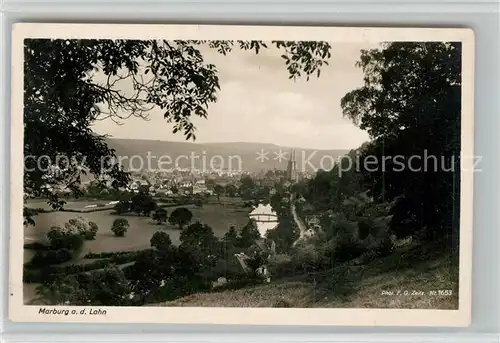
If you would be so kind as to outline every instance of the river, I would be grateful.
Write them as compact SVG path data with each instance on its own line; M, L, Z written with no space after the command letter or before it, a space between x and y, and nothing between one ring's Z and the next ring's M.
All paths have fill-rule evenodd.
M261 237L265 237L267 232L275 228L278 224L278 219L276 213L269 204L267 205L260 204L249 214L249 218L254 219Z

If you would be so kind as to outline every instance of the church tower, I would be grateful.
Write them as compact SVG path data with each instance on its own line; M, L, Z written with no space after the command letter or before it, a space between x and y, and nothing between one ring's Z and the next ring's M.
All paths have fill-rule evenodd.
M287 165L287 179L288 181L293 183L297 182L296 159L295 161L295 157L296 158L295 154L295 150L292 150L291 155L290 153L290 158Z

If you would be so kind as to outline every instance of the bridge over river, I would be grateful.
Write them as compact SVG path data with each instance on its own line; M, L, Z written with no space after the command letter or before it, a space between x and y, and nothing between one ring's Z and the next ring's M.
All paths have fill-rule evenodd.
M270 205L259 204L259 206L254 209L250 214L249 212L249 218L255 220L258 230L263 238L268 231L274 229L279 223L277 215Z
M260 205L256 208L249 214L249 218L254 219L257 225L259 231L264 238L268 230L274 229L278 225L279 221L276 212L272 208L270 204L266 205L258 204ZM290 208L292 215L293 219L300 231L299 240L304 238L307 234L308 229L307 227L297 213L294 202L294 197L293 193L290 197Z

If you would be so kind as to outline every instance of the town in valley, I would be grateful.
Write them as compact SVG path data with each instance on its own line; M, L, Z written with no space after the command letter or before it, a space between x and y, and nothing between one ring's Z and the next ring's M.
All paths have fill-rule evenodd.
M461 131L461 42L200 41L180 40L28 39L24 40L24 112L23 301L28 306L92 306L88 315L106 315L105 306L220 307L458 309L460 226L460 171ZM426 154L439 157L446 167L416 158ZM396 164L390 156L404 156L406 169ZM404 298L404 290L418 290Z

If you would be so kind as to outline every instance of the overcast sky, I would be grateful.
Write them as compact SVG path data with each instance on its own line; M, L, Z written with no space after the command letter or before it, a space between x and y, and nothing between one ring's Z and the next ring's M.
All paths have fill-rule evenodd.
M210 49L203 49L205 59L218 67L221 90L218 96L218 101L208 108L208 119L194 118L198 142L252 142L273 143L281 146L317 149L345 149L356 148L368 139L368 135L342 116L340 100L348 92L362 85L363 74L360 68L355 67L355 63L359 58L361 49L375 47L376 45L345 43L332 44L332 56L329 61L330 65L323 67L320 78L313 77L309 81L301 80L294 81L289 79L281 53L276 50L265 50L256 55L250 52L236 50L225 57ZM100 121L95 124L94 128L96 132L110 135L116 138L151 139L169 141L184 141L183 134L172 134L171 125L164 120L161 110L152 110L149 121L132 117L119 126L110 120Z

